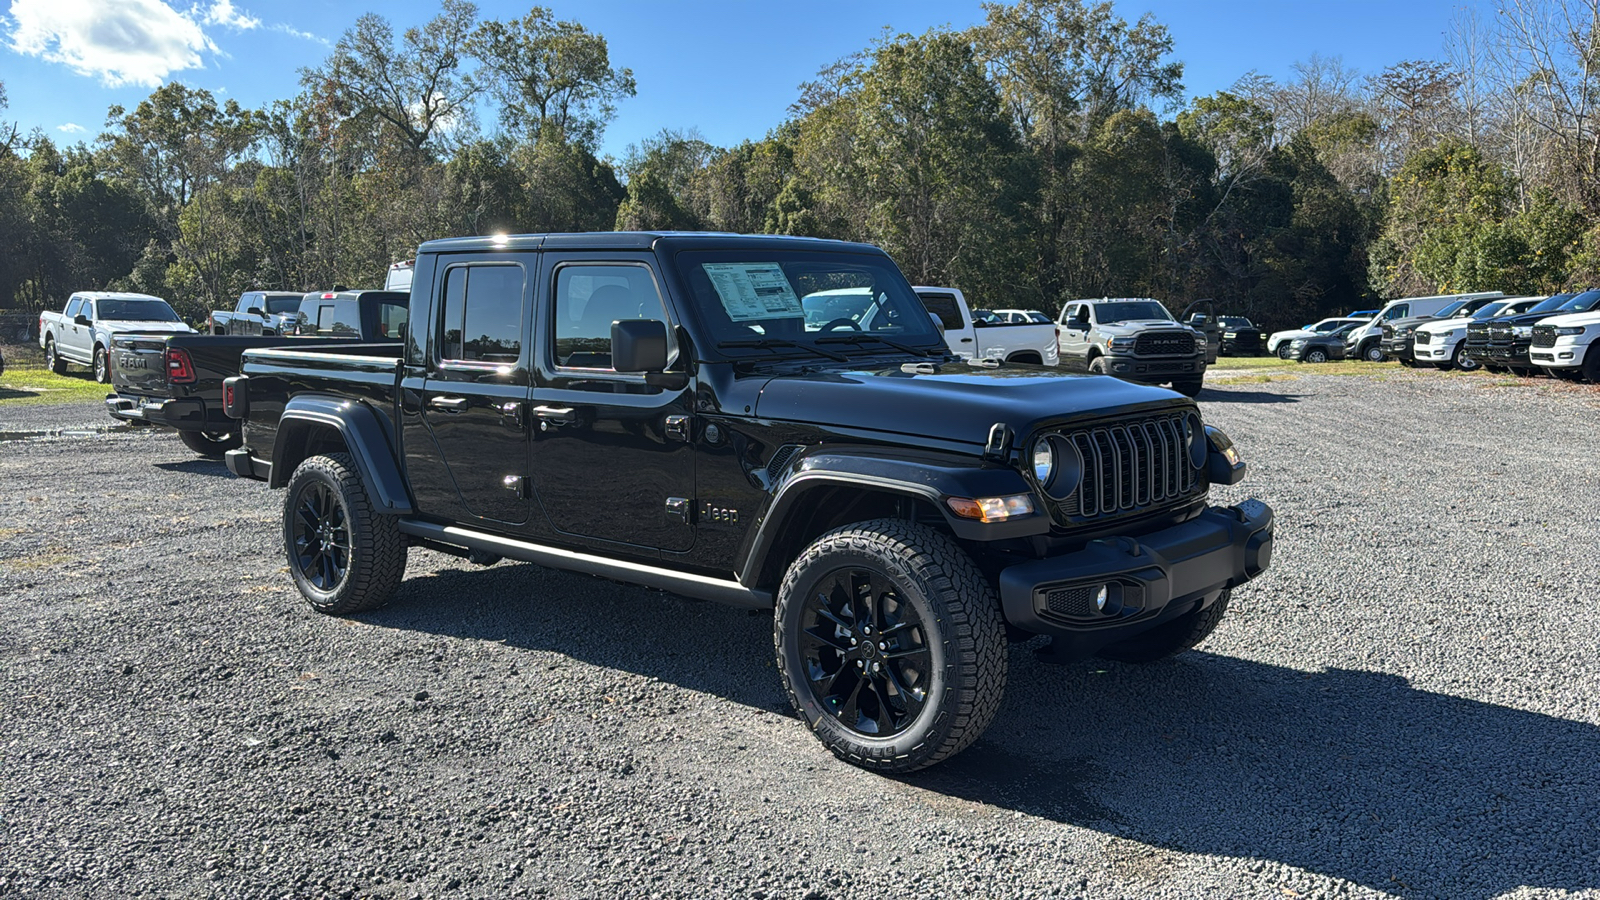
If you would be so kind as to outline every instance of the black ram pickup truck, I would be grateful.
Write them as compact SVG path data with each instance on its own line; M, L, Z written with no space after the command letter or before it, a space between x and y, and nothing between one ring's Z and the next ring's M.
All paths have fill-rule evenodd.
M1535 375L1540 369L1529 358L1533 327L1541 320L1558 315L1588 312L1600 307L1600 290L1589 290L1581 293L1555 295L1523 314L1492 319L1488 324L1488 342L1483 352L1483 362L1492 369L1506 369L1520 376Z
M1007 674L1007 636L1052 635L1048 658L1150 661L1186 650L1213 632L1235 588L1265 571L1273 548L1273 512L1257 500L1223 508L1207 503L1211 483L1236 484L1246 470L1230 440L1186 398L1164 389L1046 367L953 357L917 295L887 255L871 245L772 236L601 233L437 240L422 245L416 262L409 333L403 344L246 350L229 411L244 421L244 446L226 454L231 471L285 489L281 528L289 574L316 611L346 615L384 605L402 579L409 547L426 547L485 564L509 558L773 612L776 665L794 707L825 745L846 761L881 772L915 771L957 753L984 732L1000 705ZM870 291L871 314L819 322L806 310L841 289Z
M334 343L399 340L409 311L409 294L378 291L348 291L304 294L296 311L278 313L285 335L230 336L226 335L131 333L113 335L109 358L113 390L104 401L111 417L134 424L166 427L177 431L184 444L199 455L218 458L241 445L240 424L223 412L224 379L239 374L242 355L248 349L306 343L308 338L321 338Z

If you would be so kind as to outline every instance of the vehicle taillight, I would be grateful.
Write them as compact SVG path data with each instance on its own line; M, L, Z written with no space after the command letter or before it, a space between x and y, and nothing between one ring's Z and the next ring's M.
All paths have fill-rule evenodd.
M173 383L193 383L196 379L194 368L189 355L186 350L179 348L167 348L165 358L169 381Z

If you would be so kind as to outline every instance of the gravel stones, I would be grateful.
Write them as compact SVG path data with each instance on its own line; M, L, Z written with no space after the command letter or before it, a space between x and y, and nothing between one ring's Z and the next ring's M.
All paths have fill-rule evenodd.
M836 762L790 714L777 681L766 617L518 563L483 568L418 550L393 605L351 620L318 616L304 607L284 570L277 526L282 495L191 455L170 433L133 432L0 443L0 820L0 896L613 897L1546 896L1600 892L1600 587L1593 561L1600 524L1600 394L1474 379L1304 376L1288 382L1210 386L1199 397L1207 420L1227 429L1253 468L1244 485L1215 492L1226 503L1257 495L1279 513L1274 568L1235 596L1231 615L1201 648L1167 664L1046 666L1014 646L1006 702L986 738L945 765L910 778L886 779ZM0 407L0 432L49 422ZM101 425L95 409L55 419Z

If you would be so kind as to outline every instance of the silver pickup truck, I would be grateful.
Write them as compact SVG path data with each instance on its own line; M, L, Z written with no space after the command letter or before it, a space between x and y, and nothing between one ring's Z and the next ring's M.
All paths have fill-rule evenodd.
M145 294L106 292L78 292L71 295L62 313L44 311L39 318L40 344L45 353L48 367L54 374L64 374L68 362L91 367L97 382L106 383L110 381L109 351L112 335L132 332L151 333L194 333L163 299Z

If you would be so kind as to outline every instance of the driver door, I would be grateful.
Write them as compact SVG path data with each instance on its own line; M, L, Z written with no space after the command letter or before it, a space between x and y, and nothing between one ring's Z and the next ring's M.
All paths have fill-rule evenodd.
M1087 304L1071 303L1066 306L1062 313L1058 341L1058 350L1061 366L1074 371L1087 371L1087 355L1089 347L1089 308Z

